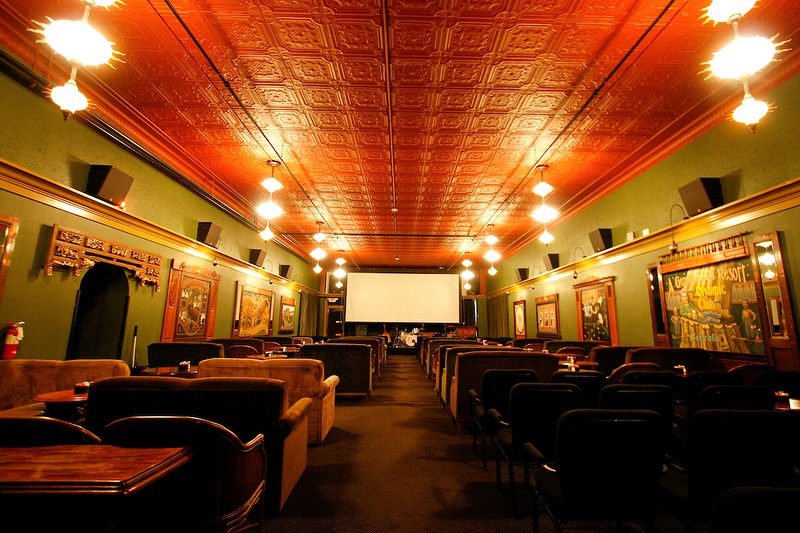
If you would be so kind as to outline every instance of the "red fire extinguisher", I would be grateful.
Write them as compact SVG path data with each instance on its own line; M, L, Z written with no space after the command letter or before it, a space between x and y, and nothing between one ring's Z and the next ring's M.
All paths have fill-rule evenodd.
M2 352L2 359L11 359L16 357L20 340L23 338L23 328L24 322L17 322L15 323L8 323L8 325L5 329L5 339Z

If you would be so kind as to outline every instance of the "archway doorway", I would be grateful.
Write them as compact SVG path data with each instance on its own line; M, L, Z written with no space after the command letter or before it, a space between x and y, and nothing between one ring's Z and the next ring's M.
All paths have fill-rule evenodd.
M126 269L105 263L98 263L87 271L82 280L77 295L66 359L117 359L121 357L129 299L129 284Z

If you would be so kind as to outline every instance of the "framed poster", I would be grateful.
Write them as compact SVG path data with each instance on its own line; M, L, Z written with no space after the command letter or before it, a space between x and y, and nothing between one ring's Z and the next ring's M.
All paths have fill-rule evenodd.
M295 326L295 311L296 313L295 299L284 296L281 296L281 305L279 321L279 333L290 333L294 332Z
M559 304L559 299L558 294L554 294L536 298L535 303L536 309L537 331L537 337L544 337L561 338L560 329Z
M513 302L514 324L514 338L527 338L526 317L526 301L523 300Z
M237 281L232 337L246 337L258 335L269 335L271 328L273 304L273 293L269 290L247 285L243 282Z
M201 267L188 265L181 263L177 267L173 261L170 273L166 305L161 338L162 342L197 340L207 340L213 336L219 285L219 278L217 272L205 270Z
M616 313L616 304L614 294L614 276L603 278L591 278L581 283L573 285L575 289L579 340L584 341L597 341L614 345L618 344Z

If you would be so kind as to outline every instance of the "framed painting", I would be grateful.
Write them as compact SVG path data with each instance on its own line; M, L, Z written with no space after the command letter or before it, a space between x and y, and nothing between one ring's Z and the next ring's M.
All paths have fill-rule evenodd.
M579 341L597 341L614 345L618 344L616 312L616 305L614 293L614 276L603 278L591 278L581 283L573 285L575 290Z
M523 300L513 302L514 324L514 338L527 338L526 315L526 301Z
M210 339L213 335L217 306L217 299L219 288L219 278L217 272L205 270L201 267L188 265L183 262L176 266L173 259L170 276L161 338L161 342L203 340Z
M558 294L554 294L541 297L535 299L537 328L537 337L561 338L560 329L559 304L559 298Z
M272 291L253 286L237 281L232 337L248 337L258 335L270 335L273 310L273 295Z
M281 305L279 321L279 333L293 333L295 328L295 314L296 310L295 299L284 296L281 296Z

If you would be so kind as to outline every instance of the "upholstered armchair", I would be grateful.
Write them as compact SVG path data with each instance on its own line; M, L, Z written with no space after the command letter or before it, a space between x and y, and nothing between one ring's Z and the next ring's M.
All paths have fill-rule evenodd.
M333 343L325 343L323 344L308 344L301 346L298 354L300 358L308 358L322 361L326 372L339 377L336 393L341 395L370 397L373 384L373 363L374 353L372 347L367 344Z
M277 515L305 469L307 463L308 417L312 401L309 397L300 399L290 405L287 383L274 379L246 377L226 377L190 379L142 376L101 380L92 385L85 411L84 427L95 433L101 433L105 426L118 419L133 416L156 415L179 415L203 418L225 426L245 443L263 433L267 457L265 513Z
M336 387L339 383L339 377L335 375L326 376L323 362L315 359L295 358L260 360L246 359L210 359L201 362L198 367L198 377L257 377L277 379L286 382L289 394L289 403L292 404L302 398L310 398L312 402L309 414L308 444L320 445L334 424Z
M155 509L150 505L150 511L161 515L162 525L170 524L177 530L193 530L226 533L238 532L255 526L263 520L264 505L266 458L263 435L259 434L247 442L243 442L232 432L220 424L200 418L183 416L136 416L119 419L106 426L102 433L103 443L127 447L191 447L192 455L188 468L180 473L183 477L182 490L158 498L162 505L169 501L171 509ZM141 530L147 529L146 524L142 524Z

